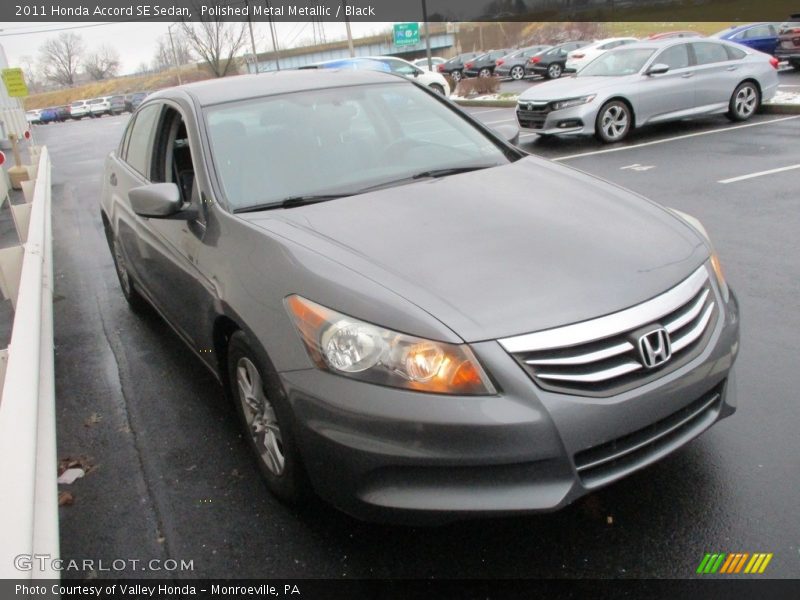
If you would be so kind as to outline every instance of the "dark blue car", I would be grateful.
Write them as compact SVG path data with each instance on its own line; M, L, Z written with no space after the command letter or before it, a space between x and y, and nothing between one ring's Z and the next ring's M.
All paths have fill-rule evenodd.
M52 122L56 122L60 120L57 110L54 108L46 108L41 111L40 116L40 122L43 124L51 123Z
M778 36L779 24L773 23L752 23L750 24L732 26L726 29L709 36L711 37L729 41L744 45L767 54L774 55L778 42Z

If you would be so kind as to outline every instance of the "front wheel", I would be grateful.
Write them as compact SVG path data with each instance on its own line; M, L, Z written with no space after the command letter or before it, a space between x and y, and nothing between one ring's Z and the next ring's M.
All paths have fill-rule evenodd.
M611 143L618 142L624 139L631 129L632 117L630 109L624 102L618 100L614 100L605 104L600 110L596 119L595 128L595 134L598 139L605 143Z
M519 66L515 66L510 70L510 75L513 80L523 80L525 73L523 67Z
M270 491L281 500L291 504L297 504L308 496L310 489L292 433L290 413L277 374L272 367L260 360L242 331L237 331L231 336L228 348L227 372L230 392L235 401L238 413L249 445L257 457L260 470Z
M727 114L728 118L733 121L746 121L755 113L760 104L760 94L756 85L751 82L743 82L734 90L729 103L729 110Z
M436 84L434 83L429 86L432 90L441 95L445 95L444 89L440 84Z
M548 68L545 76L549 79L555 79L560 78L563 72L563 67L558 63L552 63Z
M109 244L111 248L113 260L123 295L129 306L136 313L144 313L149 309L149 305L142 295L138 291L128 269L126 260L120 243L116 236L107 229L107 235Z

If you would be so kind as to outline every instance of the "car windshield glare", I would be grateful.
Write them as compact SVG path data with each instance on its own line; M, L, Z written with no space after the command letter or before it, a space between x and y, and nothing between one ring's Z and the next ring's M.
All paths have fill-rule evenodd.
M304 91L212 106L204 110L215 170L229 208L235 212L254 207L278 206L287 198L354 195L363 190L401 182L423 172L475 166L492 166L507 163L512 153L430 94L411 84L386 83Z
M654 52L655 50L651 48L622 48L604 53L578 72L577 77L596 76L621 76L634 74L639 72Z

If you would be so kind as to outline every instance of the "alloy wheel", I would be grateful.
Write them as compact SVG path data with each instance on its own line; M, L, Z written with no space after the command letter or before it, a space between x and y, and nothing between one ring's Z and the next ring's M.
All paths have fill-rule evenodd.
M621 139L627 132L629 124L629 116L627 111L621 104L612 104L606 108L601 117L600 122L600 126L606 138L610 141L615 141Z
M285 458L281 432L273 406L266 396L262 379L256 367L251 360L246 357L241 357L237 363L236 370L236 381L239 399L248 429L261 459L269 471L278 477L283 473L285 466Z
M519 66L514 66L511 70L510 74L512 79L516 80L520 80L523 79L524 75L524 71L523 67Z
M738 116L744 119L750 116L756 111L758 96L754 88L748 84L739 89L736 95L734 103L734 108Z

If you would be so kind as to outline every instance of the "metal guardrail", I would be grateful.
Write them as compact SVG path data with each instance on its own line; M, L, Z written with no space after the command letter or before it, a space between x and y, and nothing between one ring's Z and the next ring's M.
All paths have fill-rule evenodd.
M52 293L53 289L50 162L47 148L41 148L28 221L19 237L26 240L22 246L4 250L0 260L0 278L4 293L12 297L15 310L13 327L0 399L0 533L0 578L58 578L58 573L50 568L41 569L37 560L32 560L32 570L20 571L15 567L15 556L44 554L52 558L59 558L54 375ZM14 259L21 262L17 286L13 285L16 272ZM22 224L15 220L18 230Z

